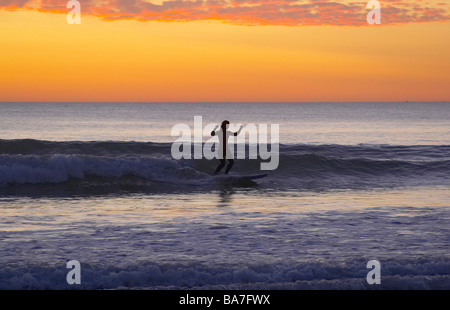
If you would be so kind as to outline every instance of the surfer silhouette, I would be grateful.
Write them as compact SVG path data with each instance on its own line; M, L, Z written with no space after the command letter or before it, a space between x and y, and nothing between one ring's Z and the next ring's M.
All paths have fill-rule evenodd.
M219 140L219 145L218 156L220 163L216 170L214 174L216 175L222 170L225 164L227 157L229 162L225 171L225 174L228 174L234 164L233 155L228 147L228 138L232 135L237 136L241 131L243 127L242 124L237 132L232 132L227 130L229 125L229 120L224 120L221 125L218 131L215 130L220 126L216 126L211 133L211 136L218 136Z

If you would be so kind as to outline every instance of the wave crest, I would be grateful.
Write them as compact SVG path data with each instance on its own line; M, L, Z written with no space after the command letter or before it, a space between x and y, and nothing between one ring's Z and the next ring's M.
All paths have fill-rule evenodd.
M0 140L0 187L25 184L63 183L73 180L82 180L87 181L100 178L107 182L119 182L130 177L153 182L186 185L205 185L218 164L217 160L174 160L170 153L171 143L97 141L87 142L57 142L33 140ZM433 183L446 184L450 183L450 146L410 146L364 145L351 146L343 145L280 145L279 168L270 172L270 177L259 182L267 187L300 188L315 188L326 187L330 188L364 186L378 186L383 183L393 184L409 182L409 184L424 184ZM260 174L260 160L252 160L248 159L238 160L232 170L232 174Z

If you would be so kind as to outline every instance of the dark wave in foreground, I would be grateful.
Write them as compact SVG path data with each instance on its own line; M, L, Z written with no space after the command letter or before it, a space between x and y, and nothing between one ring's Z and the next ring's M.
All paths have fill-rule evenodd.
M108 191L133 190L157 191L174 190L200 190L223 185L215 178L211 176L219 161L203 159L198 160L190 159L174 160L171 156L171 143L97 141L87 142L52 142L51 141L28 140L0 140L0 190L4 192L21 189L26 190L37 186L41 189L62 188L76 190L97 190L104 189ZM395 146L389 145L297 145L280 145L278 169L271 171L260 171L260 160L243 159L236 162L231 174L238 175L269 173L269 176L258 181L258 187L267 189L286 190L356 189L361 188L403 186L450 185L450 145ZM240 186L253 186L253 182L241 182Z
M32 266L5 266L0 271L0 289L40 290L45 289L156 289L213 289L217 290L250 289L327 290L331 289L344 290L378 289L385 290L411 289L416 290L448 290L450 277L449 268L450 260L446 257L432 257L419 259L390 259L383 267L381 284L376 286L367 284L366 276L369 271L366 267L367 261L361 260L349 260L338 263L334 262L306 261L293 264L249 264L244 266L240 264L221 266L194 263L188 264L143 262L139 264L122 267L85 264L80 264L83 271L80 287L75 287L67 284L66 277L68 270L63 266L52 266L36 264Z

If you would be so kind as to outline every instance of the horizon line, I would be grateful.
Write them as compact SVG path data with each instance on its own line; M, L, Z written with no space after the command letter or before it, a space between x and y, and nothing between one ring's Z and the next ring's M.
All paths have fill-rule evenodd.
M0 101L0 103L169 103L211 103L216 104L225 103L450 103L450 101L416 101L407 100L403 101Z

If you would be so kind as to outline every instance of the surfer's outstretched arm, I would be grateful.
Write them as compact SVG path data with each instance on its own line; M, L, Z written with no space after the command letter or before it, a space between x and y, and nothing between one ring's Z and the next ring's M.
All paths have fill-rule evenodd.
M216 130L219 126L220 125L216 125L214 129L213 130L212 132L211 130L211 136L215 136L215 132Z
M244 127L242 124L238 131L234 133L234 136L240 135L239 134L243 128Z

